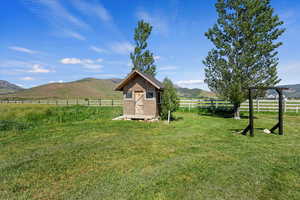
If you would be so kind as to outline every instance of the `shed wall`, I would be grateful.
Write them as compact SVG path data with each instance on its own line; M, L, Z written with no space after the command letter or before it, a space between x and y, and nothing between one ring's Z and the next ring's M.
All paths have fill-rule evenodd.
M131 115L135 115L135 105L134 92L144 92L144 97L143 101L144 107L144 115L150 117L148 116L156 117L159 115L159 111L157 103L158 91L154 86L140 76L135 76L128 84L124 86L123 91L125 95L128 91L132 91L133 95L132 94L132 99L124 99L124 104L123 111L125 116ZM154 91L155 93L155 98L153 99L146 99L146 91Z

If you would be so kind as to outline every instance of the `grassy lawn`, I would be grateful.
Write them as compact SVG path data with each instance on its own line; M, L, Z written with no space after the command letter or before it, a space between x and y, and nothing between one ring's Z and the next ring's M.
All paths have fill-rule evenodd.
M247 126L247 118L239 121L227 118L183 112L176 113L178 120L168 125L163 122L153 123L147 123L135 121L112 121L111 119L121 113L120 108L56 107L37 105L0 105L0 112L0 181L0 199L157 199L161 200L166 199L252 199L300 199L300 115L285 116L285 136L263 134L262 128L271 128L276 122L276 115L268 114L256 114L256 132L254 138L246 137L235 132Z

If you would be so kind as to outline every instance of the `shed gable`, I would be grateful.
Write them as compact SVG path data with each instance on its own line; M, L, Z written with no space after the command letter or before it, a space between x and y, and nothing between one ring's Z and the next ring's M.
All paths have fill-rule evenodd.
M135 70L134 70L124 79L116 86L115 90L119 91L123 91L127 85L134 81L137 78L135 77L139 77L145 81L139 81L140 84L145 85L151 85L155 88L159 90L161 90L163 89L163 85L156 79L153 77L139 71ZM142 84L143 83L145 84Z

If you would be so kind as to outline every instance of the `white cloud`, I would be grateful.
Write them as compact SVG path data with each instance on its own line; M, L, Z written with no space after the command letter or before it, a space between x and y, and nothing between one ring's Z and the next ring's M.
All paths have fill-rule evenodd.
M21 66L24 67L32 67L32 63L30 62L15 60L10 60L6 61L0 61L0 67L3 68L9 68L9 69L17 67L20 68Z
M28 72L33 73L47 73L51 72L51 70L43 68L40 64L34 64L31 70L28 70Z
M24 85L22 84L15 84L18 86L24 88Z
M51 25L53 34L62 37L69 37L74 38L80 40L86 40L86 38L80 34L76 32L68 30L90 30L91 28L90 26L78 17L78 15L72 14L68 7L63 4L61 0L23 0L26 7L34 14L41 18L47 22Z
M86 38L82 35L76 32L68 30L65 30L64 32L66 36L71 37L78 40L86 40Z
M108 52L104 49L94 46L90 46L90 48L89 49L94 51L98 53L104 53Z
M83 13L90 16L95 16L99 19L104 22L108 22L112 20L112 17L106 8L104 8L104 6L98 2L96 4L96 2L77 0L72 0L72 2L75 8L76 8Z
M81 63L92 64L94 63L94 61L90 59L83 59L81 62Z
M95 60L89 59L70 58L64 58L59 61L63 64L67 64L76 65L74 64L80 65L85 68L88 69L94 70L98 70L104 67L100 64L99 63L103 62L103 59L99 58Z
M103 68L103 66L99 64L84 64L86 63L82 64L83 67L87 69L95 70L99 70L99 69Z
M9 60L7 61L0 61L0 68L1 68L5 69L1 72L8 75L30 73L46 73L55 72L52 67L45 63L38 61L25 61L13 60Z
M181 80L183 81L178 81L177 84L181 86L195 85L199 85L204 83L204 81L202 80Z
M11 47L7 47L10 49L16 51L25 53L30 54L36 54L39 52L31 50L27 48L16 46L9 46Z
M287 62L283 63L280 63L278 67L278 72L279 76L282 80L279 84L279 85L286 84L299 84L300 65L300 60L295 60Z
M27 81L31 81L36 80L32 77L23 77L19 79L22 80Z
M58 80L60 81L49 81L49 83L64 83L64 81L62 80Z
M145 22L149 22L153 27L153 31L154 33L158 33L162 35L168 35L169 31L169 25L168 21L165 16L162 15L157 13L155 14L151 14L143 10L138 10L138 12L136 14L138 19L140 20L144 20Z
M127 42L114 42L116 43L112 43L111 46L111 50L116 53L119 54L126 54L124 55L128 54L134 50L134 46L131 43Z
M81 60L77 58L65 58L61 60L61 63L64 64L81 64Z
M96 62L100 62L98 63L103 62L103 59L102 58L98 58L97 60L96 58Z
M165 66L159 67L159 71L164 71L175 70L179 68L176 66L168 65L170 66Z
M84 22L70 13L60 2L62 1L54 0L26 0L25 3L30 10L39 16L45 19L55 26L64 27L66 27L66 25L74 25L81 28L89 28L89 26Z
M161 59L161 57L159 56L155 56L153 57L155 61L157 61Z

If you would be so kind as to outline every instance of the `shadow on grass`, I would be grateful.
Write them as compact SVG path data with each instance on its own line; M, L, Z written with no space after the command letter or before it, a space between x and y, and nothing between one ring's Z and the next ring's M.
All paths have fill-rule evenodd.
M175 117L171 120L174 121L180 121L184 120L184 118L180 116L181 117Z
M280 134L276 131L275 131L268 133L264 133L263 131L268 128L254 128L254 130L255 134L253 135L257 134L261 134L274 135L278 135ZM243 136L247 136L251 133L248 132L250 131L246 132L246 134L243 134L243 131L246 129L229 129L232 133L237 134L239 134ZM261 132L257 132L257 131L261 131Z
M222 118L233 118L234 112L235 111L231 108L227 107L218 107L200 108L200 106L197 110L197 112L199 115L206 116L210 116ZM245 115L242 113L241 112L240 118L243 119L247 119L250 117L246 115ZM253 118L257 119L256 117Z
M238 133L242 132L244 129L229 129L231 132ZM258 131L262 131L266 128L254 128L254 130ZM245 128L246 128L246 127L245 126Z

